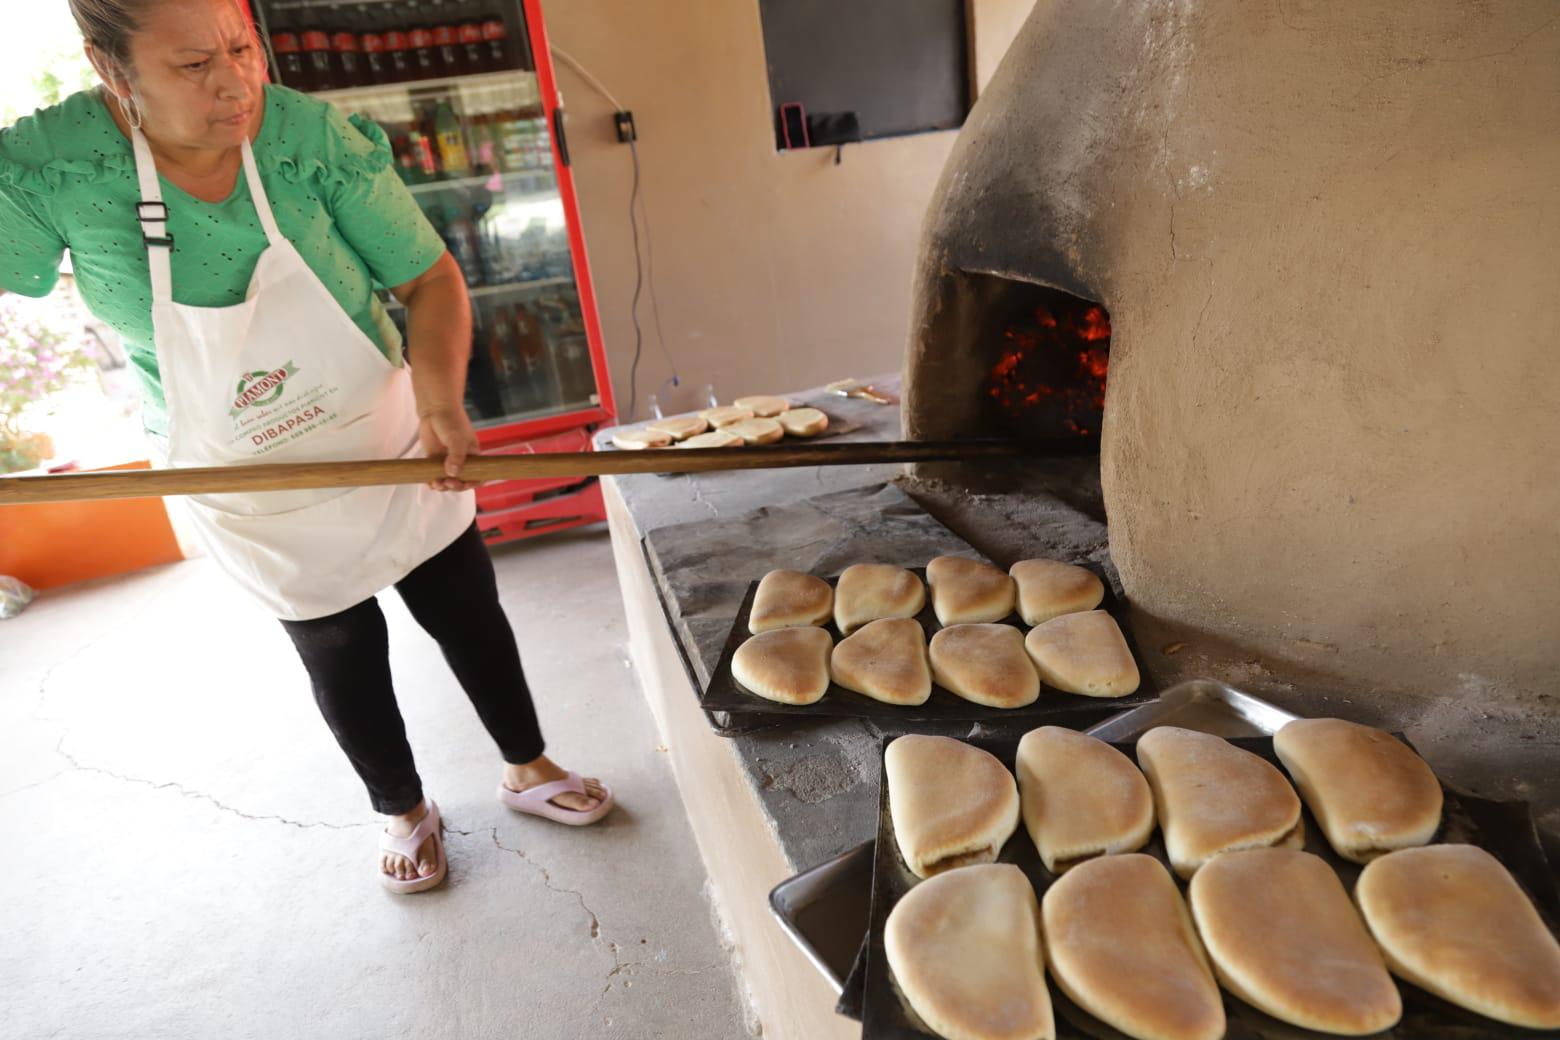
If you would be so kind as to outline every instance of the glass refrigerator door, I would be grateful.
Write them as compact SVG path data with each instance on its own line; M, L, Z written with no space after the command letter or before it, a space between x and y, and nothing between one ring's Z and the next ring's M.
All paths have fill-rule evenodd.
M571 258L567 221L554 172L549 132L534 71L519 70L321 93L344 112L365 114L384 127L401 176L465 275L473 309L473 351L468 374L466 404L476 426L497 426L585 410L600 403ZM390 315L404 330L405 309L387 296Z

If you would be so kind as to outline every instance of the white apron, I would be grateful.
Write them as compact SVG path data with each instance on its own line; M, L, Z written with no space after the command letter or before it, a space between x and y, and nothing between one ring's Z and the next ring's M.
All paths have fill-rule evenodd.
M169 466L196 466L418 457L422 454L409 371L386 357L345 312L287 239L279 233L247 140L242 147L244 175L269 244L258 260L243 303L206 309L172 302L167 213L149 144L139 130L131 132L143 202L137 207L148 249L155 347L167 406ZM388 587L455 540L475 518L475 495L404 486L191 496L186 502L197 537L218 565L282 619L303 620L337 613Z

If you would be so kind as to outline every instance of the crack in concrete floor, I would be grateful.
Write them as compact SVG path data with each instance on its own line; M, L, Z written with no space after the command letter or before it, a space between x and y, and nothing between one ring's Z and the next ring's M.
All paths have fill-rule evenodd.
M70 764L70 768L54 775L50 780L71 771L84 772L104 776L122 782L146 786L153 790L172 790L184 797L209 803L221 811L250 821L279 823L300 829L321 828L340 830L358 829L378 826L370 823L334 823L327 821L302 821L272 814L252 814L226 804L209 794L189 788L176 780L158 781L119 773L100 767L82 763L63 748L65 739L62 735L54 750Z

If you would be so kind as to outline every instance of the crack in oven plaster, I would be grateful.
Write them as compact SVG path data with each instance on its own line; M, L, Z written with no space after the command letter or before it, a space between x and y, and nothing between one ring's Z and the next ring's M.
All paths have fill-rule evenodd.
M278 823L300 829L321 828L340 830L377 827L377 824L363 823L342 824L325 821L301 821L274 814L252 814L226 804L211 795L188 787L176 781L158 781L119 773L100 767L84 764L63 748L64 736L53 750L70 764L69 770L97 774L125 783L145 786L155 791L173 790L183 797L206 802L221 811L249 821Z

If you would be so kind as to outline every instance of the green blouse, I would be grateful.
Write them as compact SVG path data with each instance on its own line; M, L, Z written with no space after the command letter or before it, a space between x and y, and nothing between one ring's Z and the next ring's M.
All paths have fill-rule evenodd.
M95 92L82 92L0 131L0 288L30 296L45 296L55 285L63 251L69 249L79 291L93 314L120 333L141 383L146 427L152 434L166 434L166 413L152 332L148 260L135 210L139 195L132 148ZM284 87L267 85L262 127L253 144L257 165L279 227L356 324L393 360L397 360L402 339L373 290L405 283L427 270L445 252L445 245L400 180L383 129L366 117L345 117L331 105ZM241 173L230 197L221 203L204 202L162 179L174 246L171 256L173 296L179 304L212 307L242 303L257 259L267 244Z

